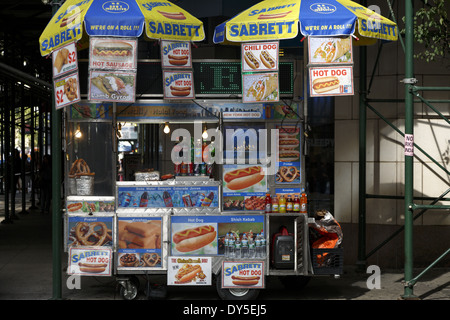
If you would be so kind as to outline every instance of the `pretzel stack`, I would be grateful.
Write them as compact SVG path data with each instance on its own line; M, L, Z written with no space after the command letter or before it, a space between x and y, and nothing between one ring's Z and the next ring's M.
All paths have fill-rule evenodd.
M89 167L85 160L84 160L80 158L74 161L69 172L69 177L73 178L79 176L93 176L96 174L93 172L91 172Z

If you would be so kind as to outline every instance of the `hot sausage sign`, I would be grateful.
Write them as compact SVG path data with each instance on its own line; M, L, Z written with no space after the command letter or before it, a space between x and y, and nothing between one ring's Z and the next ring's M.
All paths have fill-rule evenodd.
M352 95L354 94L353 81L353 66L343 66L341 67L335 66L333 67L311 67L309 70L309 74L310 94L313 98L315 96L331 96Z

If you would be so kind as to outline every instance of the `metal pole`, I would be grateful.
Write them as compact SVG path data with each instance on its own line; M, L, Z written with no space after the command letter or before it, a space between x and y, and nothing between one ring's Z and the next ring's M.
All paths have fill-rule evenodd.
M53 264L53 299L61 299L62 295L62 278L61 262L62 250L62 229L61 206L61 135L61 112L55 108L54 94L52 94L52 108L51 112L52 116L51 129L51 146L52 168L52 242ZM52 14L54 15L57 10L57 2L54 0L52 2Z
M357 264L359 271L365 271L366 257L366 111L367 81L366 77L367 71L367 48L364 46L360 46L360 73L359 112L359 211L358 228L359 226L358 235L358 259Z
M414 39L413 22L413 0L405 0L405 44L406 48L405 53L405 77L404 81L405 85L405 134L413 135L414 131L413 116L413 96L411 91L414 84L414 66L413 55L414 51L413 44ZM405 283L409 283L413 277L413 211L412 207L413 203L413 156L405 154L405 217L404 250L405 255L404 268L404 277ZM413 287L406 285L404 288L404 293L403 298L407 299L414 298Z

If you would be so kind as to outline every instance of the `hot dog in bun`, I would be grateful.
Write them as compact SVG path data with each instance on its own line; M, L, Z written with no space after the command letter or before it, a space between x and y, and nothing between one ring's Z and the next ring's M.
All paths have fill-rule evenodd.
M284 162L289 162L298 161L299 159L300 154L299 151L293 150L280 150L279 155L279 161Z
M275 61L269 53L265 50L262 50L260 54L260 58L262 62L266 67L270 69L275 67Z
M174 96L187 96L190 94L191 90L192 89L188 86L170 86L171 94Z
M203 247L209 244L216 239L216 232L213 226L208 225L194 228L187 229L177 232L173 235L172 239L175 244L175 249L180 252L187 252L194 251Z
M248 51L247 50L244 54L244 59L248 66L253 69L258 69L260 64L258 60L254 55L252 52Z
M123 41L111 40L106 41L98 41L94 44L93 53L94 56L108 58L108 60L115 59L121 59L130 57L133 53L133 48L131 44Z
M245 276L247 277L239 276L232 276L232 282L234 285L245 286L249 286L258 284L260 277L258 276Z
M105 263L101 264L87 263L83 263L79 262L78 265L81 272L92 273L101 273L105 271L107 266L107 264Z
M200 265L196 265L186 264L176 273L175 277L178 283L185 283L191 281L198 275L202 273L202 269Z
M335 89L339 88L339 79L336 77L321 77L323 78L318 78L314 80L313 81L313 90L317 93L322 93L334 90Z
M67 209L69 212L73 212L77 211L81 209L83 205L83 203L79 202L77 203L68 204Z
M188 59L189 57L185 55L182 56L168 55L169 60L169 64L178 66L185 65L188 63Z
M226 182L226 187L231 190L238 190L247 188L261 181L264 177L264 173L261 166L253 166L241 169L237 169L227 172L224 177L224 181Z

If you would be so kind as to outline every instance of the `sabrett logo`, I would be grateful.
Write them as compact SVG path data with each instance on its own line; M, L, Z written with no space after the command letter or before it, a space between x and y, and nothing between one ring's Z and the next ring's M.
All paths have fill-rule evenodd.
M385 24L378 21L368 20L362 19L361 22L361 30L364 31L372 32L391 36L395 37L396 35L396 27L392 25Z
M161 6L171 6L171 3L155 2L146 2L148 3L143 3L142 6L149 11L151 11L153 8Z
M172 43L168 45L163 47L163 51L164 55L166 55L171 51L178 48L189 48L189 46L187 42L181 42L177 43Z
M247 15L251 16L268 12L273 12L271 11L287 8L293 7L297 4L295 3L291 3L293 4L287 4L282 6L278 6L274 7L264 8L260 10L254 10L252 11Z
M85 258L96 256L107 256L108 254L107 252L103 251L97 251L93 250L95 251L89 251L81 252L79 255L77 254L72 255L72 259L71 257L72 263L77 263L81 260Z
M149 21L149 29L152 34L168 35L187 36L192 37L195 33L195 36L199 36L199 32L200 26L194 26L194 25L174 23L174 24L162 22Z
M277 22L262 23L256 24L255 23L249 24L244 24L240 25L236 24L231 25L229 35L233 37L252 36L270 35L274 35L293 32L292 27L296 21L279 21Z
M81 25L79 24L74 27L75 28L63 30L59 33L48 39L44 39L41 46L41 51L45 51L50 50L58 45L76 38L81 32Z
M228 268L225 268L225 276L229 276L236 272L247 269L261 269L261 263L245 263L241 264L238 264Z
M191 74L189 73L177 73L173 74L169 77L165 78L164 80L166 87L170 86L173 82L182 79L186 79L190 80L191 78Z
M79 11L78 7L87 3L91 2L93 0L85 0L71 6L67 8L67 10L59 15L58 16L55 22L55 24L56 24L69 13L75 9L78 9Z

